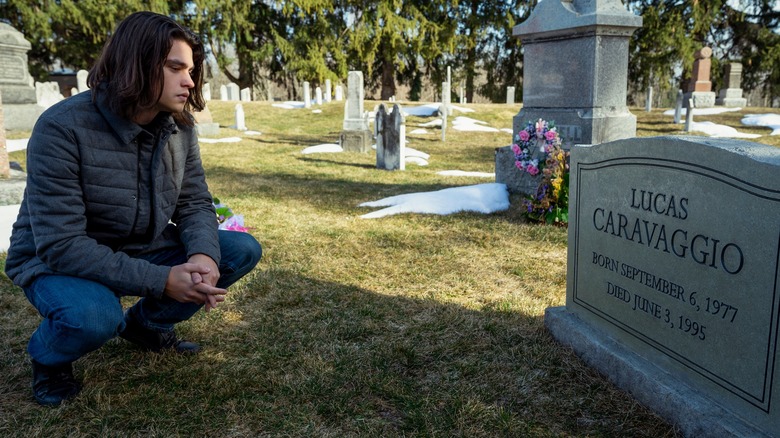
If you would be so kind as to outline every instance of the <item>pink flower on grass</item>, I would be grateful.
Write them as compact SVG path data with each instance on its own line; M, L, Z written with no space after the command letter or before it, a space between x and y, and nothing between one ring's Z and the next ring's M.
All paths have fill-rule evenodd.
M524 130L522 131L520 131L519 136L521 141L525 142L529 140L530 138L530 136L528 132Z

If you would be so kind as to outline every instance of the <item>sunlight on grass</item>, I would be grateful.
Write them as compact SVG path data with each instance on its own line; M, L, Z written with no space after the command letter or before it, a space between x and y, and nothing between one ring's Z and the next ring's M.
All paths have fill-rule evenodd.
M410 146L431 155L429 166L409 165L403 173L375 170L375 154L300 154L306 146L337 142L343 116L343 102L324 105L321 113L274 108L267 102L244 103L247 126L263 134L250 137L232 129L234 103L213 101L208 105L224 136L242 136L242 142L201 144L201 150L211 192L238 213L263 245L264 257L257 269L232 288L225 303L212 313L201 312L178 329L182 336L202 343L205 352L197 357L146 354L117 338L76 363L76 374L86 381L82 396L58 409L41 409L32 402L26 342L40 320L21 292L5 279L0 296L0 329L5 340L0 361L3 373L0 431L3 435L96 436L504 436L677 436L674 429L580 363L572 353L556 344L543 327L544 309L565 304L567 229L526 224L517 210L521 198L513 194L511 210L488 215L461 213L445 216L403 214L370 221L359 217L369 211L358 204L396 195L493 181L477 178L440 176L440 170L493 171L495 148L509 145L511 134L449 131L443 143L438 129L409 137ZM681 128L659 110L631 109L638 119L638 136L680 134ZM477 112L466 114L498 128L510 128L517 108L504 105L468 105ZM768 128L740 126L740 114L771 111L755 108L706 118L763 136L756 141L780 146L778 139L767 136ZM408 117L407 131L431 118ZM9 154L24 166L24 151Z

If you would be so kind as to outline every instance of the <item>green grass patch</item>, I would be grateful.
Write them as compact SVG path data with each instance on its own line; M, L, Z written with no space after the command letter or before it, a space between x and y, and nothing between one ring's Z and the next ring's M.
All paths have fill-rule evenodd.
M565 304L566 229L527 224L518 212L520 198L512 196L512 210L488 215L462 213L445 216L407 214L366 221L358 216L371 211L357 204L393 195L481 183L492 180L436 175L437 170L494 171L494 149L509 144L510 134L448 131L445 143L438 132L409 136L409 146L431 154L430 166L407 165L407 171L389 172L375 169L375 154L300 154L305 146L338 142L344 104L325 104L320 115L307 110L284 110L259 102L244 104L248 128L263 132L236 143L202 144L202 155L211 191L244 218L266 251L258 269L232 288L226 302L216 312L198 314L179 328L181 336L200 342L205 350L193 358L143 353L118 338L78 361L74 368L86 386L79 398L56 409L39 408L32 400L26 342L41 320L19 289L0 276L0 370L5 377L0 385L0 436L288 436L292 437L433 436L622 436L643 437L678 436L677 431L581 363L571 351L558 345L543 328L544 309ZM671 117L634 108L640 136L681 134ZM509 128L518 108L504 105L468 105L477 111L465 115L488 122L492 126ZM780 146L767 129L740 126L741 114L778 111L752 108L748 111L706 117L713 121L764 135L756 141ZM242 136L232 129L234 104L212 100L208 105L224 136ZM409 117L406 131L431 118ZM10 159L24 164L24 152L13 152Z

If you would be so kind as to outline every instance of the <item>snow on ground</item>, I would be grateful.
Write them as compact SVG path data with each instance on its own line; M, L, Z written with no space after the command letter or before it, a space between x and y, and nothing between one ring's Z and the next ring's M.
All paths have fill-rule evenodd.
M439 119L435 119L425 123L417 125L424 128L429 127L441 127L442 125L442 121L439 117Z
M437 115L439 108L442 104L440 103L432 103L414 107L410 107L402 108L402 113L406 116L415 116L424 117ZM454 105L450 105L450 108L461 112L466 113L474 112L476 110L469 108L456 106Z
M17 204L15 205L10 205L0 206L0 251L7 251L10 245L10 238L13 224L15 221L21 205Z
M341 146L337 144L319 144L321 145L311 146L306 148L301 152L302 154L323 153L333 153L344 152Z
M236 137L215 138L211 138L199 137L198 140L201 143L231 143L240 142L242 138Z
M747 114L741 121L742 125L755 126L764 126L773 129L770 135L780 135L780 114Z
M690 130L693 131L702 132L711 136L712 137L737 138L755 138L762 136L759 134L741 133L734 128L724 125L716 124L712 122L691 122Z
M428 131L424 129L420 128L421 129L415 129L409 132L409 134L416 134L414 135L423 134L428 134Z
M711 108L694 108L693 112L693 116L702 115L710 115L723 113L728 112L740 111L743 109L740 107L713 107ZM669 109L662 114L674 116L675 112L675 109ZM687 114L687 108L681 108L681 115L684 116Z
M285 101L287 102L280 103L276 103L272 104L272 107L282 108L283 109L295 109L304 108L305 106L304 102L294 101Z
M406 194L389 197L376 201L361 203L359 207L387 207L361 216L368 219L403 213L416 213L446 215L463 211L472 211L486 214L509 209L509 195L506 185L501 183L487 183L476 185L450 188L437 191Z
M453 129L460 131L467 131L474 132L472 131L491 132L499 132L498 128L487 126L487 122L482 121L462 116L458 116L453 120L452 125Z
M7 152L12 152L26 149L28 144L29 138L25 139L18 139L6 140L6 146Z
M465 176L474 177L491 178L495 178L495 173L479 172L472 172L457 170L446 170L437 172L437 174L445 176Z

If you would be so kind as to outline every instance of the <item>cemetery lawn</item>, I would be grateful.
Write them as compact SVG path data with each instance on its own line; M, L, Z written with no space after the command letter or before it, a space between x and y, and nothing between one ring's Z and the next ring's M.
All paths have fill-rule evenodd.
M118 338L75 363L75 373L86 385L80 397L58 408L39 408L32 399L26 343L40 319L21 291L0 275L1 394L0 436L278 436L301 437L459 436L470 437L521 436L595 436L676 437L679 432L585 366L546 332L543 322L545 308L565 305L567 229L529 224L518 213L520 198L513 195L511 210L492 214L460 213L447 216L409 214L362 220L359 215L374 211L357 205L394 195L489 182L493 179L437 176L443 170L494 172L494 148L509 144L509 133L459 132L449 128L445 144L436 128L426 135L408 135L410 147L431 154L429 167L407 164L407 171L388 172L375 169L375 154L300 154L306 146L338 142L344 104L326 104L320 113L275 108L266 102L244 103L248 128L263 133L252 137L230 129L233 104L211 100L209 107L224 136L242 137L241 142L202 144L202 155L211 192L240 214L264 247L264 258L254 272L232 288L226 302L212 313L200 313L177 328L181 337L201 342L203 353L193 357L142 352ZM669 116L634 108L640 136L680 134ZM467 105L477 112L462 114L507 129L520 105ZM741 112L706 118L764 136L756 140L780 147L780 138L768 137L769 129L740 126ZM407 117L408 132L432 118ZM11 153L9 158L24 165L24 151ZM743 114L779 111L751 108ZM24 138L25 133L11 133L8 138Z

